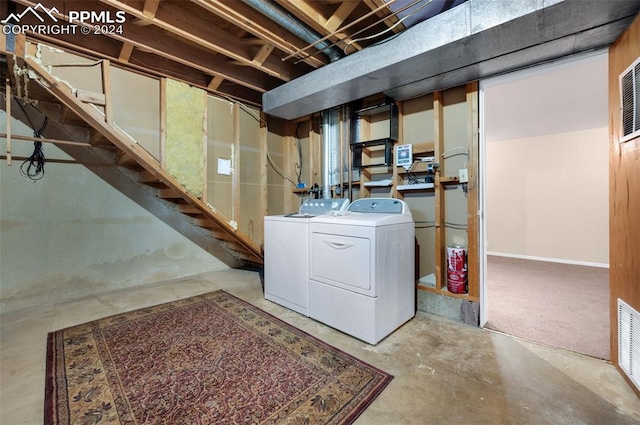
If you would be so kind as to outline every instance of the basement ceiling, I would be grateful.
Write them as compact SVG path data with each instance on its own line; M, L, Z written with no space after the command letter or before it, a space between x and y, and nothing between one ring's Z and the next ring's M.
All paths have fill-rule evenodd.
M16 16L19 24L40 24L43 20L25 10L38 7L53 11L56 19L68 19L69 11L91 11L96 16L125 16L119 32L86 35L27 33L30 38L82 54L110 60L119 66L157 76L171 77L221 96L262 108L266 113L288 119L294 119L382 91L394 99L401 100L573 54L607 46L625 29L640 9L640 0L317 0L40 0L3 0L0 4L0 17Z
M261 106L263 93L402 32L409 26L463 2L436 0L363 0L359 1L271 0L111 0L89 1L63 0L14 0L1 2L0 16L7 17L12 13L18 18L6 22L23 25L43 23L36 14L23 12L29 7L36 8L39 4L53 13L56 18L67 20L71 11L90 11L112 19L124 12L125 22L115 24L122 31L100 35L26 33L32 38L49 44L95 57L110 59L113 63L153 75L171 77L220 95L238 100L254 106Z

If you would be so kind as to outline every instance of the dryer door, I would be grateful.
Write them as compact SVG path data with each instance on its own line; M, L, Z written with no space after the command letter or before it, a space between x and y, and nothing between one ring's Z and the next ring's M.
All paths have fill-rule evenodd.
M372 264L372 242L369 237L330 233L312 232L311 239L310 279L371 296L373 289L371 282Z

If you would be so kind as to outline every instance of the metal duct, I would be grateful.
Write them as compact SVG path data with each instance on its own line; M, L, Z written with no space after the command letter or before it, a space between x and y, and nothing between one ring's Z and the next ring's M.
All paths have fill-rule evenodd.
M263 112L286 119L293 119L379 93L384 93L398 101L544 62L610 45L631 22L640 9L640 0L471 0L414 26L386 42L376 46L371 46L278 87L263 94Z
M243 0L243 2L255 9L289 31L310 44L324 37L305 24L299 21L288 14L282 9L270 1L260 0ZM315 47L327 55L332 62L336 61L344 56L342 52L338 48L332 47L328 41L323 41L316 44Z

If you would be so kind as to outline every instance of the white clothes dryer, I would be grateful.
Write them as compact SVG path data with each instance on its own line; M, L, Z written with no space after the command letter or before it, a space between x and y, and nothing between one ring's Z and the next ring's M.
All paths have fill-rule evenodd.
M415 227L410 210L404 201L391 198L363 198L352 202L345 212L320 216L310 219L309 317L328 325L373 345L377 343L415 315Z
M345 210L349 203L349 199L315 199L304 201L297 213L282 215L264 216L264 283L265 299L272 301L297 312L308 316L308 279L309 257L309 225L311 218L332 211Z

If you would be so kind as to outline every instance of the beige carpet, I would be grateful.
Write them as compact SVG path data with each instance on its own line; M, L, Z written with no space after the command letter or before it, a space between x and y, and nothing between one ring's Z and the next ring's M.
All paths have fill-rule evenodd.
M486 327L533 341L608 360L610 355L609 338L609 308L608 269L492 256L488 256L488 321Z

